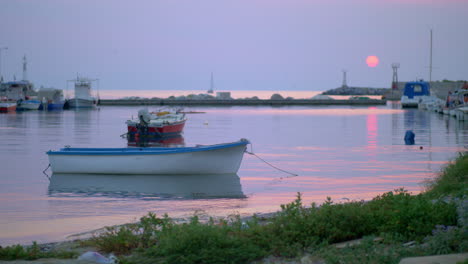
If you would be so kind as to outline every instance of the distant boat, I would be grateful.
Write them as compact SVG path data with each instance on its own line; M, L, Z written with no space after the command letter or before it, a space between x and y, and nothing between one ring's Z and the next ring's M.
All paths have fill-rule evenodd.
M73 173L96 174L165 174L169 175L178 174L235 174L239 169L246 147L250 142L244 138L235 142L210 145L198 145L194 147L166 148L72 148L68 147L55 151L48 151L47 153L51 169L53 173Z
M370 100L370 97L364 96L352 96L348 99L353 100Z
M65 102L65 101L62 89L49 88L45 88L41 87L38 92L38 98L42 103L40 108L38 109L43 110L63 110Z
M468 85L466 84L461 88L449 93L446 100L446 104L444 109L443 110L444 113L455 117L460 120L468 120Z
M459 99L459 103L456 107L455 110L455 114L458 120L468 120L468 88L466 89L460 90L458 94Z
M434 99L430 96L430 90L429 83L424 81L416 81L412 82L406 82L403 94L401 98L401 102L402 108L405 108L418 107L418 104L426 100L430 100Z
M76 77L78 78L74 80L69 80L74 83L74 98L67 100L68 108L95 108L97 104L98 99L92 96L92 82L98 80L80 77Z
M30 95L35 93L33 89L33 84L26 80L20 81L14 81L5 83L4 85L6 88L6 96L9 100L16 101L17 105L16 110L37 110L41 103Z
M3 113L12 112L16 111L17 105L16 101L9 100L5 97L1 97L3 98L0 98L0 112Z
M41 105L41 103L39 100L33 99L27 99L25 100L19 100L18 103L17 110L38 110Z

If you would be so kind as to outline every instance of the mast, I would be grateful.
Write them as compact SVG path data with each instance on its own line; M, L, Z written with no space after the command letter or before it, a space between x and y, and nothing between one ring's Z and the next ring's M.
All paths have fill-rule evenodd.
M23 76L22 80L25 81L27 81L27 60L25 54L23 57Z
M398 76L397 72L399 67L400 67L400 64L398 63L392 63L393 74L392 81L392 90L397 90L398 88Z
M0 47L0 83L4 82L3 81L3 77L1 73L1 54L2 50L6 50L9 48L5 46L6 47Z
M429 83L431 83L432 79L432 46L433 48L432 41L432 35L433 37L432 28L430 31L430 54L429 71Z
M342 70L343 74L343 81L342 86L343 88L347 88L348 87L347 84L347 75L346 77L347 72L346 70Z

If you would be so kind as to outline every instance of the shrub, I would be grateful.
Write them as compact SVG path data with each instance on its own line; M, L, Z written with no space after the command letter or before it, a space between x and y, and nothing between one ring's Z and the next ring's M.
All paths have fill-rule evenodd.
M463 228L459 228L454 226L450 226L438 225L432 232L433 235L426 238L426 243L428 244L428 248L429 254L439 254L462 253L468 251L468 236L467 232Z
M448 204L441 201L434 202L423 195L411 195L402 188L393 192L389 192L375 198L369 202L373 215L373 221L378 232L400 234L407 239L415 240L413 239L421 240L424 236L429 235L436 225L444 224L445 225L456 225L456 208L454 204Z
M313 203L310 208L306 208L302 204L301 194L298 194L297 199L293 202L289 204L281 206L282 210L274 219L272 224L274 228L277 239L283 241L286 246L296 245L296 248L302 248L313 247L319 244L339 242L352 239L359 238L363 235L373 231L368 224L370 214L366 208L364 202L352 202L344 204L336 204L328 197L322 206L318 207Z
M155 258L164 257L166 263L246 263L262 256L266 253L259 247L253 241L242 235L242 232L238 225L228 225L224 224L218 225L212 224L204 224L199 222L197 217L193 217L190 223L186 224L176 225L169 229L162 230L159 236L159 243L147 251L146 256L150 256Z
M465 154L460 153L455 162L451 163L445 167L440 175L433 180L427 182L427 188L426 195L432 198L436 198L449 195L456 196L464 196L468 195L468 153L463 153Z

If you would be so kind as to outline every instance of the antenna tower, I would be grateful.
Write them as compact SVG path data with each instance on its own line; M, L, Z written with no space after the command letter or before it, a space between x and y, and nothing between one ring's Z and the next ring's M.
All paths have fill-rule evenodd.
M348 87L347 84L347 75L346 77L347 72L346 70L342 70L343 74L343 80L342 87L344 88Z
M211 73L210 86L210 90L209 88L208 93L214 93L214 84L213 73Z
M397 71L400 66L400 64L398 63L392 63L393 74L392 83L392 90L397 90L398 88L398 76Z

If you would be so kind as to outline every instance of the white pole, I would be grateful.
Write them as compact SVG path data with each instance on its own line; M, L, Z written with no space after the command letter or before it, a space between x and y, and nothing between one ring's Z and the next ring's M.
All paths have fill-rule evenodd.
M100 97L99 93L100 83L99 79L96 79L97 83L97 99L99 102Z
M1 71L1 52L3 49L6 50L9 48L7 47L0 47L0 80L2 76Z
M432 79L432 28L430 31L430 57L429 74L429 83L431 83Z

